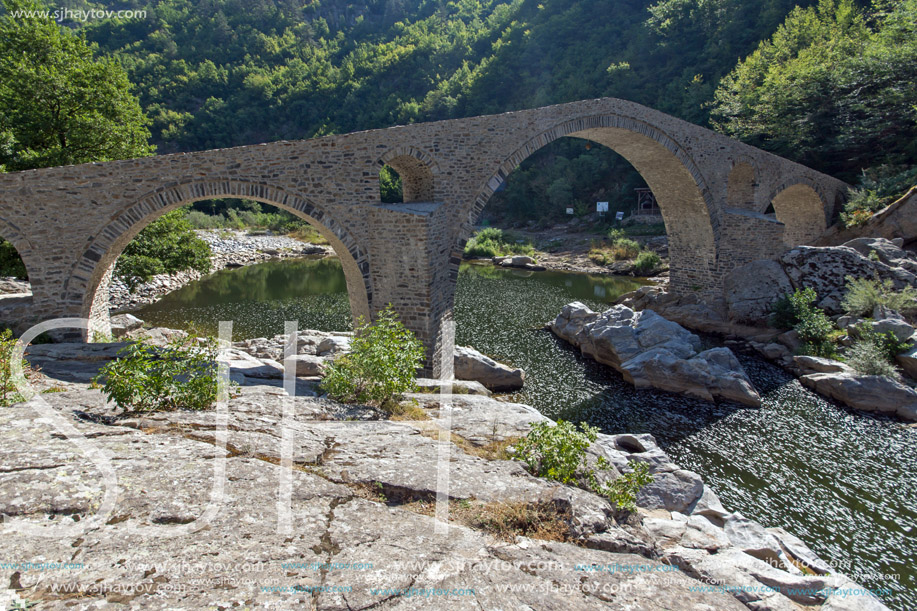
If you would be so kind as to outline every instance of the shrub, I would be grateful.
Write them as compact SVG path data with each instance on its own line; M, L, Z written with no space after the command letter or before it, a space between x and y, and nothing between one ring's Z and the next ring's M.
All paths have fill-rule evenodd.
M214 229L222 227L224 218L222 215L212 216L200 211L191 209L186 209L184 213L187 220L194 229Z
M642 275L648 275L658 268L661 263L661 259L655 252L649 251L643 251L638 256L634 263L634 269L637 274Z
M103 393L125 411L147 411L170 410L182 408L199 410L211 407L217 399L218 377L216 358L218 352L217 341L210 337L199 344L193 337L173 339L165 348L156 348L143 339L134 340L119 352L119 358L107 364L93 380L93 384L100 384L104 378Z
M894 363L896 356L910 347L910 341L901 341L891 332L880 333L872 330L870 326L866 324L861 324L856 327L854 335L861 340L872 344L879 350L890 363Z
M858 188L851 189L841 217L842 222L849 227L863 224L871 218L873 214L891 203L917 183L917 167L886 165L864 170Z
M387 407L403 393L415 390L414 371L423 364L424 348L420 341L399 322L390 303L378 316L375 324L369 325L362 318L358 319L356 332L352 341L350 352L339 356L329 365L321 386L330 396L340 401L372 404Z
M612 256L615 260L628 260L636 258L641 253L641 246L637 241L627 238L617 238L612 244L611 252Z
M848 350L846 356L847 363L858 372L865 375L883 376L896 380L900 380L900 376L892 362L887 358L887 354L883 348L872 341L867 339L862 339L854 342Z
M777 328L786 329L792 328L796 330L803 344L800 350L802 354L831 358L837 355L833 337L835 330L833 322L825 315L824 311L813 306L818 297L814 289L808 287L803 289L798 289L792 294L788 294L776 301L772 309L771 325Z
M529 432L515 447L515 457L525 462L533 475L567 483L573 482L580 470L585 468L585 451L597 438L597 429L584 423L580 424L580 431L570 422L559 420L555 426L547 422L539 422L534 424Z
M847 290L841 305L848 314L859 316L870 316L876 306L883 306L894 311L910 313L917 309L917 290L909 286L897 292L891 280L882 281L878 279L858 278L846 276Z
M786 294L778 299L772 307L771 325L776 328L788 330L795 327L806 313L815 309L814 304L817 299L817 295L813 288L807 287L803 289L797 289L793 294Z
M9 329L3 329L0 333L0 406L5 407L25 400L25 398L19 393L13 377L13 373L11 369L11 362L12 352L16 344L17 340ZM28 362L24 360L22 362L22 370L25 377L29 377L32 372Z
M497 228L488 227L481 230L467 242L463 252L466 257L492 257L514 255L521 255L534 256L536 250L529 242L518 243L513 236Z
M836 357L836 348L833 340L834 324L821 309L814 308L810 311L805 313L794 327L803 343L799 351L803 354L828 358Z
M582 482L594 492L606 497L619 508L631 511L635 510L636 495L641 487L653 481L646 463L629 462L631 471L610 482L600 483L596 470L589 467L586 458L586 450L597 438L598 429L581 422L579 432L572 423L560 420L555 425L545 422L535 423L527 435L516 444L514 458L523 461L534 475L566 483ZM597 471L608 471L612 466L601 456L596 463Z

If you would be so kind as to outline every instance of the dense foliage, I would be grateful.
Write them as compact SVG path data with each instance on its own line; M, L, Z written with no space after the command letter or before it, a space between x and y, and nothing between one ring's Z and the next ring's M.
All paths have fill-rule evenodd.
M149 281L153 276L160 274L170 274L191 269L206 273L210 271L210 257L211 253L209 245L195 234L190 223L181 210L176 210L163 215L148 225L128 245L118 259L115 269L115 276L123 279L130 289L134 290L139 284Z
M137 157L151 154L154 150L148 143L147 120L137 100L131 93L131 85L124 70L115 59L96 56L94 45L49 19L14 18L8 14L0 18L0 167L9 171ZM2 0L6 11L39 9L40 5L33 0Z
M861 170L872 167L872 180L891 179L912 169L917 148L917 0L874 0L865 10L850 0L821 0L816 7L794 9L771 39L765 41L723 80L715 95L714 124L726 133L850 181L856 181ZM887 190L901 193L916 177L902 177Z
M385 309L378 313L376 320L373 324L366 323L362 318L358 319L350 351L335 358L326 371L321 387L332 397L341 401L372 404L388 408L401 394L415 390L415 370L423 365L424 349L421 343L398 319L390 303Z
M119 358L105 365L93 381L98 384L104 383L101 391L125 411L150 411L184 409L207 409L216 402L218 390L217 340L209 338L200 343L194 337L176 338L164 348L155 347L143 340L135 340L119 352Z
M515 235L497 228L487 227L477 232L466 244L464 248L464 255L469 258L478 257L494 257L514 255L521 255L534 256L535 250L529 240L517 239Z
M834 342L834 337L836 329L832 321L822 309L816 307L817 293L810 286L785 295L778 299L773 306L773 313L770 320L772 326L783 329L792 329L796 331L802 344L799 350L801 354L831 358L836 355L836 348Z

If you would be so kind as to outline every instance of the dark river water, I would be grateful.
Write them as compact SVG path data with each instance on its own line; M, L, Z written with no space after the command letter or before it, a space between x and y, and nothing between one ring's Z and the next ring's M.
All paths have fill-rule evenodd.
M455 310L457 341L527 371L526 387L512 398L534 406L550 417L592 423L608 433L652 433L677 464L701 474L727 507L769 526L781 526L800 537L828 562L866 587L892 591L881 597L892 609L917 610L917 430L894 420L853 412L837 406L804 389L790 375L754 356L738 355L765 401L760 409L728 404L715 405L666 393L633 389L613 370L586 359L541 327L571 301L578 300L598 310L640 284L631 279L551 272L528 272L465 264L460 271ZM214 333L219 320L233 320L236 339L282 334L285 320L298 320L300 329L349 330L350 314L343 274L336 259L273 262L221 272L177 291L134 313L148 323L176 328L194 326Z

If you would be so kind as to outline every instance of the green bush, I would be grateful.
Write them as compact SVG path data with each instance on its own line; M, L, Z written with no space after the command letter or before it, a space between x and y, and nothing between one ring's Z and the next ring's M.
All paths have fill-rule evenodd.
M772 309L771 325L777 328L786 329L793 328L798 334L803 344L799 351L804 354L829 358L836 356L836 349L834 343L835 326L822 310L814 306L817 296L816 292L810 286L803 289L798 289L792 294L787 294L776 301Z
M103 393L125 411L148 411L173 410L181 408L198 410L210 408L217 399L218 383L217 357L218 351L216 338L207 338L201 343L190 337L173 339L165 348L158 348L149 344L146 340L134 340L119 352L119 358L107 364L93 380L94 384L102 384Z
M210 261L211 251L209 245L197 236L182 210L176 210L163 215L144 228L128 245L118 259L114 274L126 283L131 291L154 276L160 274L170 274L191 269L206 273L210 270Z
M800 321L804 314L814 309L814 304L817 299L817 294L810 286L803 289L797 289L793 294L785 294L776 301L772 307L771 326L780 329L788 330L794 328Z
M868 324L859 324L852 334L860 340L870 343L882 354L887 361L894 363L896 355L900 354L910 347L910 342L906 340L901 342L892 332L886 332L882 333L874 331Z
M847 291L842 301L842 306L847 313L856 316L870 316L876 306L881 306L903 313L910 313L917 310L917 290L909 286L897 292L891 280L882 281L877 279L847 277Z
M338 401L372 404L388 408L403 393L416 390L415 370L423 365L424 349L420 341L400 322L390 304L378 314L376 322L372 325L366 324L362 317L357 322L357 328L351 344L351 352L336 357L328 368L321 384L322 389Z
M883 376L896 380L900 380L900 376L893 363L888 359L886 351L872 340L862 339L854 342L846 352L846 362L858 372L865 375Z
M11 362L12 352L16 344L17 340L9 329L3 329L0 333L0 406L5 407L25 400L18 391L15 383L11 369ZM28 361L22 360L22 368L24 376L28 377L31 372Z
M805 313L794 327L803 343L800 349L800 353L814 356L832 358L836 357L836 348L833 337L835 329L834 323L825 314L823 310L815 308Z
M616 260L628 260L636 258L641 251L641 245L636 241L629 238L617 238L612 244L612 257Z
M467 257L491 257L515 255L521 255L534 256L535 250L530 242L518 243L511 234L505 232L497 228L489 227L481 230L466 243L463 254Z
M560 420L554 425L544 421L533 424L528 434L515 445L514 459L525 462L532 474L565 483L583 483L594 492L606 497L619 508L631 511L635 510L636 495L641 487L653 481L646 463L629 462L631 471L610 482L600 483L596 469L600 471L611 471L611 464L603 457L598 458L595 470L588 466L586 451L597 438L598 429L581 422L578 430L572 423Z
M655 252L649 251L642 251L637 257L634 263L634 269L637 274L645 276L652 273L661 265L661 259Z

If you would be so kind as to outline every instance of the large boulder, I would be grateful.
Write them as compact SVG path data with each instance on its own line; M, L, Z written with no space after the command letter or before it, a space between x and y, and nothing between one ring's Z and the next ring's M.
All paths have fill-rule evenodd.
M897 416L910 420L917 420L917 391L884 376L864 376L841 372L837 373L815 373L800 377L801 383L819 393L859 410L879 412Z
M519 368L512 368L496 361L472 348L456 346L454 354L454 374L457 379L478 381L487 388L494 391L510 391L522 388L525 377L524 371Z
M757 260L735 269L724 277L724 295L730 320L737 322L757 324L765 324L775 301L781 296L793 290L790 280L780 264L775 261L765 260Z
M917 275L899 266L894 266L870 258L851 246L844 245L835 247L822 247L798 246L783 254L780 261L795 290L807 287L813 288L819 296L818 307L825 309L828 314L841 314L841 303L846 292L846 277L863 278L872 278L878 276L883 279L891 280L896 290L908 286L917 286Z
M113 337L120 338L126 335L130 332L143 327L144 321L130 314L120 314L111 317L111 333Z
M760 405L760 397L738 361L728 348L717 348L701 352L700 339L679 325L660 316L651 310L635 311L623 305L617 305L598 315L581 303L576 302L566 305L549 327L557 335L580 348L582 353L621 372L624 378L639 388L655 388L684 394L711 401L718 398L755 406Z

